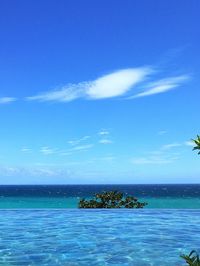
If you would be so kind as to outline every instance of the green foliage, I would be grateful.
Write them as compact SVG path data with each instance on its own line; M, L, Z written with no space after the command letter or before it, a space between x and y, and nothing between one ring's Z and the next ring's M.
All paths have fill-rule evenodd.
M200 154L200 137L198 134L197 137L194 141L194 139L192 140L195 144L196 146L192 149L195 150L199 150L198 154Z
M181 259L182 257L188 265L191 266L200 266L200 259L198 253L194 250L192 251L191 251L189 255L181 255Z
M123 193L116 191L107 191L109 192L96 193L94 199L90 200L81 199L79 203L79 208L142 208L148 204L144 202L139 202L138 199L132 196L130 196L124 197Z
M187 265L192 266L200 266L200 261L199 254L194 250L192 250L189 255L181 255L181 258L183 258L187 264ZM194 141L194 139L191 140L195 143L196 146L192 149L195 150L199 150L198 154L200 154L200 137L198 134L197 137Z

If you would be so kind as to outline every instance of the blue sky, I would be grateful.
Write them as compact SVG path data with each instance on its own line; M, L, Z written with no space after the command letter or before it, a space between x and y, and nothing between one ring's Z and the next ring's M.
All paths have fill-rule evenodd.
M193 152L190 140L200 133L199 118L199 108L200 91L199 87L200 67L199 52L200 40L199 22L200 2L196 0L187 1L109 0L94 1L90 0L28 1L0 0L0 7L0 138L0 184L65 184L130 183L199 183L200 177L199 156Z

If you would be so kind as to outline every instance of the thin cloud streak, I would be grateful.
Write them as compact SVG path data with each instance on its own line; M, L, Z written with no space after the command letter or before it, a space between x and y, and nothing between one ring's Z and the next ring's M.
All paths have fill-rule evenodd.
M163 134L164 136L167 132L168 131L162 130L157 133L157 134L162 136Z
M156 157L151 156L153 157L147 157L147 158L145 157L133 158L132 161L133 164L143 165L144 164L167 164L172 162L172 160L159 157L154 156Z
M69 140L68 143L69 144L72 146L75 146L85 141L86 141L91 138L91 136L87 136L89 135L85 136L79 139Z
M196 144L192 141L186 141L184 144L187 146L194 147L195 145Z
M166 144L161 147L161 150L170 150L170 149L182 146L182 144L178 143L169 143L171 144Z
M132 164L140 165L147 164L153 164L157 165L164 164L168 164L172 163L180 158L178 153L165 153L161 151L154 151L149 153L152 155L141 157L136 157L131 159Z
M99 143L102 144L112 144L114 142L112 140L108 139L103 139L99 140Z
M155 82L150 83L145 87L148 88L144 91L133 96L129 97L129 99L134 98L142 97L147 96L151 96L151 95L163 93L176 88L182 85L182 83L190 78L188 75L180 75L182 76L172 77L160 80Z
M95 145L91 144L88 144L84 145L76 146L69 150L70 151L78 151L87 150L93 147Z
M109 135L111 133L107 130L102 130L98 132L98 135L102 136L106 135Z
M45 146L46 147L42 147L40 150L40 152L44 155L51 155L55 153L55 151L54 150L50 148Z
M17 100L17 98L11 97L1 97L0 100L0 104L8 104Z
M184 145L183 144L173 142L175 143L166 144L161 146L158 150L154 150L147 153L147 156L135 157L131 159L131 161L132 163L137 165L148 164L157 164L155 165L163 164L167 164L172 163L177 160L179 159L179 153L172 151L175 149L179 147L179 148Z
M27 153L32 152L32 149L25 147L24 146L21 150L21 152L23 152Z
M53 91L44 92L44 93L34 96L28 97L25 99L30 100L34 100L44 102L52 101L59 102L69 102L81 97L84 96L85 92L85 89L89 86L90 82L81 82L83 83L73 84L67 84L67 85Z

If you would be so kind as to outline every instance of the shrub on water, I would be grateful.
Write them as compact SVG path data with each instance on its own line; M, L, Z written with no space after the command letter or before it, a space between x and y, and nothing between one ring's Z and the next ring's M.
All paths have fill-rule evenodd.
M138 199L132 196L124 196L123 193L116 191L107 191L109 192L96 193L94 199L90 200L81 199L79 203L79 208L142 208L148 204L145 202L139 202Z

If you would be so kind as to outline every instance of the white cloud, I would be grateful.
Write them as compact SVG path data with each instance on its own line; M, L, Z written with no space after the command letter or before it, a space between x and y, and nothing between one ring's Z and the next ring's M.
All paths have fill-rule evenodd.
M72 147L72 148L64 150L61 150L57 152L58 155L67 156L73 155L76 152L86 151L90 149L95 145L93 144L85 144L83 145L77 145Z
M91 136L90 136L86 135L88 136L83 136L83 137L79 139L69 140L68 143L69 144L73 146L77 145L82 142L83 142L89 139Z
M187 146L194 146L193 142L191 141L184 141L186 142L177 143L177 142L166 144L162 146L157 150L146 152L147 156L135 157L131 159L131 162L134 164L142 165L143 164L165 164L172 163L177 160L179 159L181 154L178 152L174 152L174 148L182 147Z
M64 174L68 174L70 172L66 170L68 169L62 169L64 168L59 169L55 169L51 167L44 166L30 167L12 166L0 166L0 172L6 177L18 177L20 176L21 178L26 177L55 177L59 177Z
M108 139L102 139L98 141L100 142L98 143L105 144L110 144L114 142Z
M158 135L163 135L167 133L167 131L163 130L162 130L158 132Z
M191 77L188 75L182 75L169 77L153 81L151 80L155 80L154 76L159 74L151 67L141 67L139 68L132 68L122 69L105 75L100 77L95 80L91 81L87 81L76 83L70 83L51 91L47 91L43 93L25 98L28 100L35 100L43 102L51 101L56 102L69 102L80 98L88 100L94 100L112 98L116 97L125 96L126 99L130 99L152 95L167 92L180 86ZM135 87L138 90L134 92Z
M173 162L169 159L164 158L157 156L152 156L148 157L142 157L134 158L130 161L134 164L167 164Z
M151 95L165 92L174 88L178 86L178 84L175 85L171 84L162 84L164 85L160 85L150 89L144 92L138 94L133 97L142 97Z
M118 96L123 95L126 93L138 83L144 80L145 77L150 73L150 69L144 68L137 68L133 69L124 69L104 76L92 82L90 86L87 87L86 93L90 99L96 99L109 98Z
M136 85L144 80L152 71L150 68L143 67L145 68L137 68L123 69L103 76L93 81L82 82L75 84L69 84L53 91L45 92L35 96L27 97L27 100L50 101L67 102L72 101L78 98L93 99L101 99L115 97L120 96L125 94L129 91Z
M187 141L183 143L185 144L183 145L194 147L195 145L196 144L192 141Z
M20 150L23 152L27 153L32 151L30 148L24 147Z
M171 143L162 146L157 150L149 151L151 152L146 152L147 155L145 156L132 158L131 161L134 164L165 164L172 163L179 158L180 153L179 153L172 151L170 151L174 148L182 146L182 144L178 143Z
M96 157L97 158L93 157L90 161L90 163L98 164L96 163L100 162L112 162L117 159L117 157L112 155L104 155L106 156Z
M134 164L142 165L143 164L167 164L172 163L180 158L178 153L167 153L159 151L155 152L156 151L149 153L153 155L151 155L142 157L136 157L131 159L131 162Z
M114 156L105 156L98 159L104 161L105 161L109 162L114 160L117 158Z
M95 145L91 144L86 144L88 145L82 145L73 147L71 150L72 151L76 151L87 150L93 147Z
M187 75L182 75L180 76L172 77L164 79L154 82L150 83L146 85L146 90L131 97L129 98L134 98L148 96L152 95L166 92L170 90L174 89L179 86L182 85L183 82L189 79L189 76Z
M163 150L169 150L173 148L183 146L179 143L172 143L164 145L160 148Z
M104 129L103 129L99 131L98 134L101 138L98 142L101 144L109 144L113 143L113 141L109 139L110 133L108 130Z
M42 102L49 101L67 102L72 101L78 98L79 98L85 94L85 90L89 84L88 82L81 82L83 83L73 84L67 84L67 85L53 91L49 91L35 96L27 97L27 100L37 100Z
M42 147L40 150L41 153L45 155L50 155L55 153L55 151L54 150L49 148L50 147Z
M16 101L17 99L13 97L3 97L1 98L0 99L0 104L6 104Z
M59 155L64 156L69 156L73 154L72 152L66 151L61 151L60 150Z
M102 130L97 133L102 136L107 135L109 135L111 133L107 130Z

